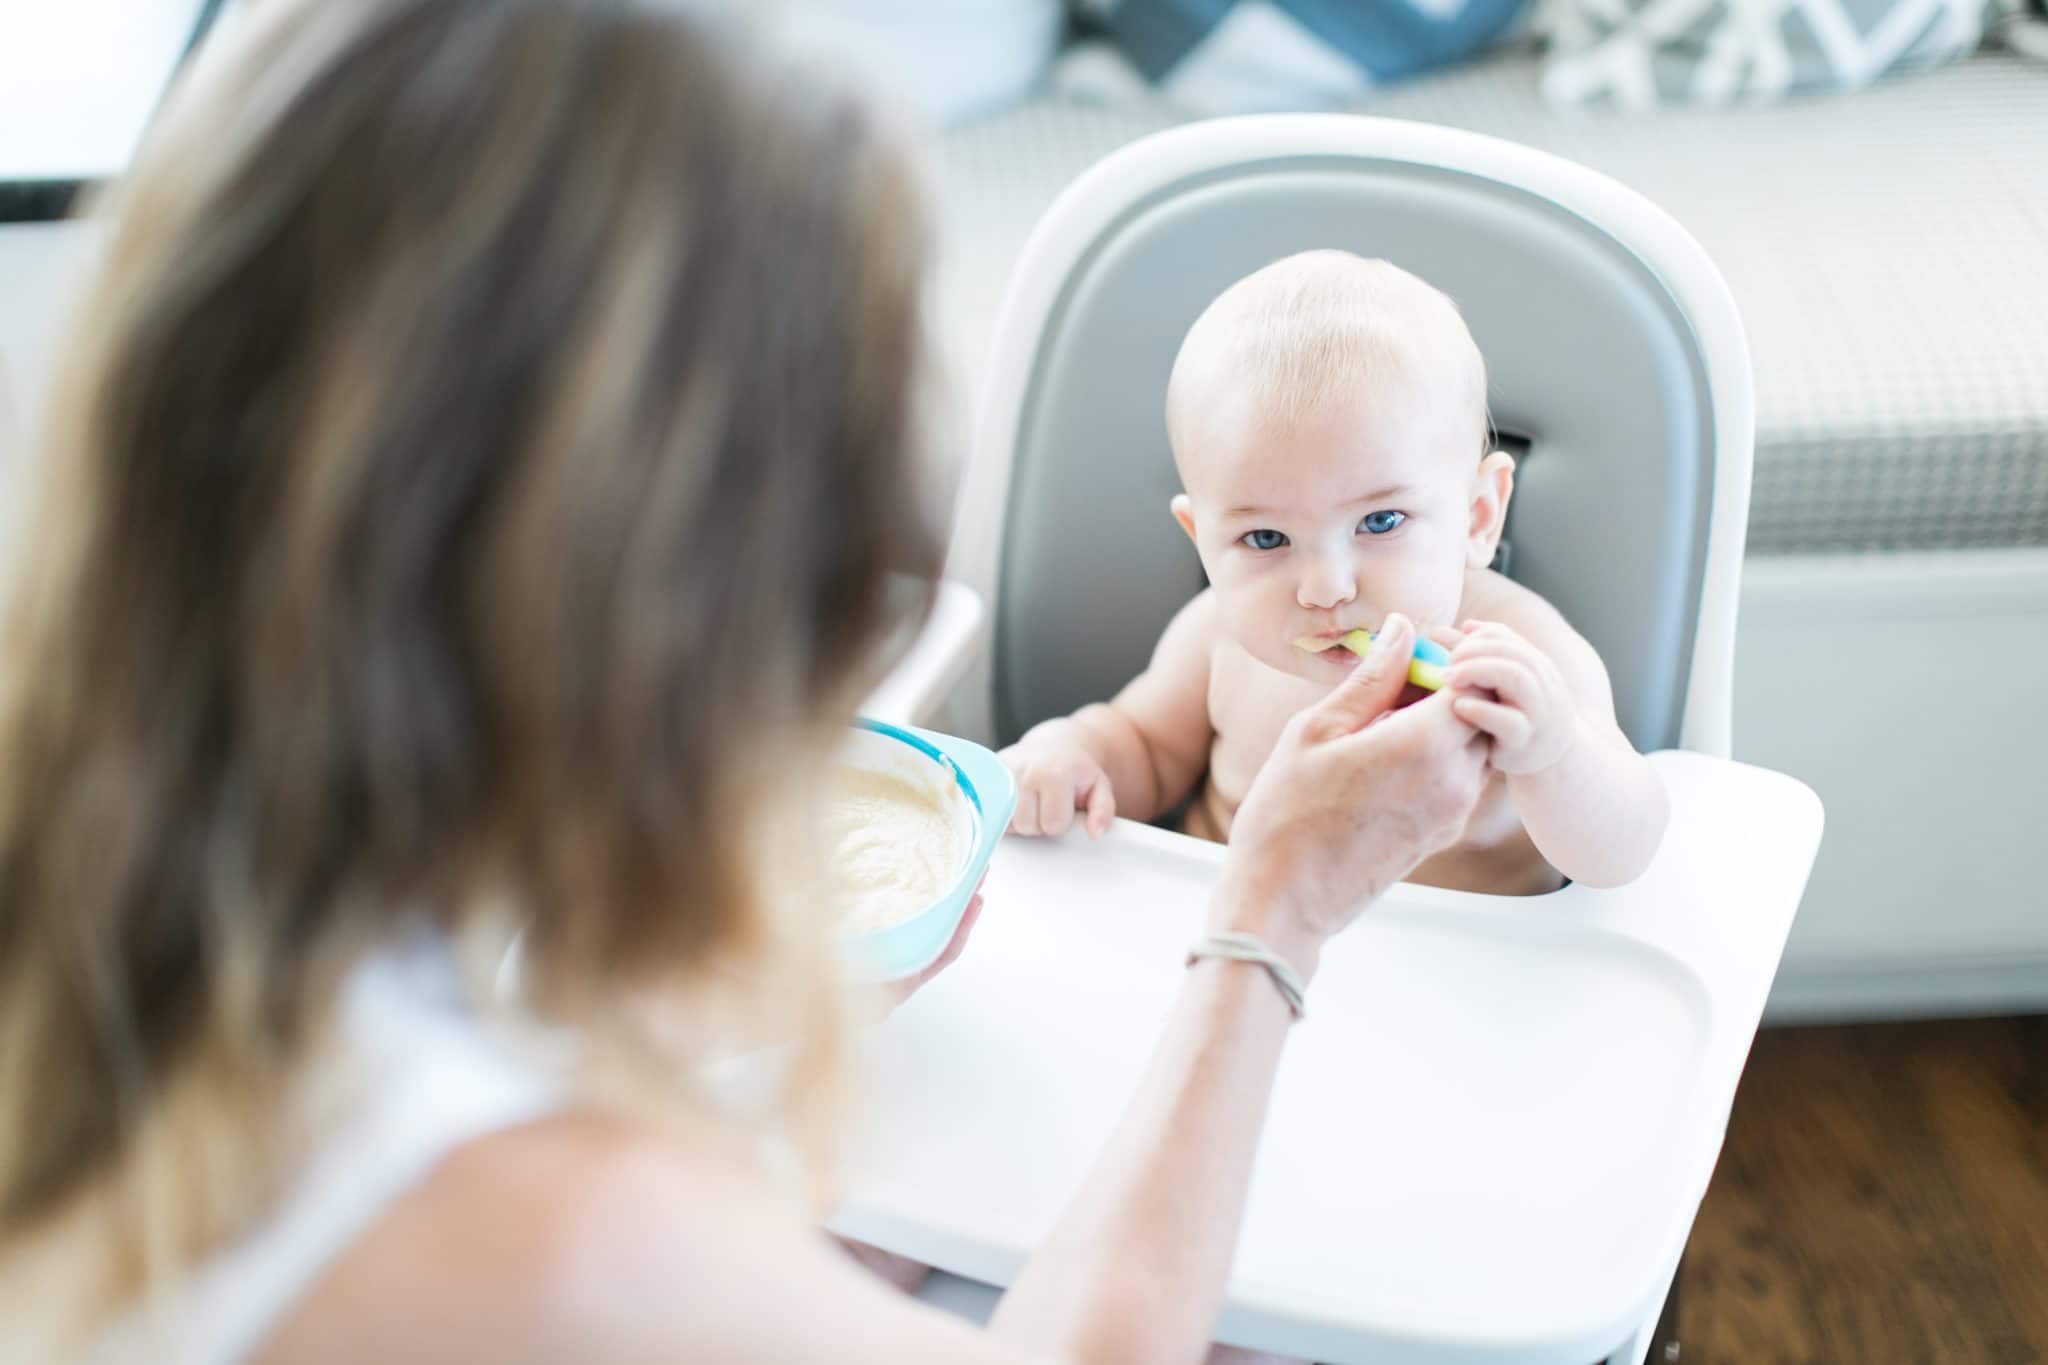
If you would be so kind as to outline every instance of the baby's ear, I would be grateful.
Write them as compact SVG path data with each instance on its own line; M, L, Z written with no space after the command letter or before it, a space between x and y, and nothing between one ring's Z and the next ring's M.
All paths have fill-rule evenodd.
M1481 570L1491 564L1504 528L1505 518L1514 487L1514 459L1505 451L1494 451L1484 457L1475 475L1472 487L1471 513L1468 537L1468 566Z
M1187 535L1191 542L1196 542L1196 530L1193 516L1191 498L1183 493L1174 496L1170 503L1170 511L1176 521Z

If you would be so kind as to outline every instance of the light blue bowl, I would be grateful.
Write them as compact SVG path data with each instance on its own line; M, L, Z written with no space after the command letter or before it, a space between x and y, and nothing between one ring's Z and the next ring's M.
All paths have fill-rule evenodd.
M940 956L959 924L975 888L1008 825L1016 803L1015 780L991 751L969 740L863 718L855 721L861 747L875 744L869 736L907 746L910 754L893 756L893 760L935 765L934 777L950 784L960 818L965 819L967 854L947 891L929 906L905 919L869 932L842 936L841 945L849 976L860 981L893 980L920 972Z

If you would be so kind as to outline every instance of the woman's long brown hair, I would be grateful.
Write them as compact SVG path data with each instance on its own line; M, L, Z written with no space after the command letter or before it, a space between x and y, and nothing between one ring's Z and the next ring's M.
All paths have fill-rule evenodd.
M890 634L923 607L890 583L930 578L938 551L912 465L920 224L907 168L858 103L749 59L732 36L629 5L548 0L330 0L260 9L185 85L107 209L110 234L48 422L40 530L0 651L0 1251L89 1191L162 1163L186 1189L169 1237L185 1256L252 1216L280 1100L359 955L424 921L455 937L486 912L523 924L535 999L599 1039L635 985L730 994L781 1012L771 1026L829 1048L823 927L765 893L758 861L802 755L832 741Z

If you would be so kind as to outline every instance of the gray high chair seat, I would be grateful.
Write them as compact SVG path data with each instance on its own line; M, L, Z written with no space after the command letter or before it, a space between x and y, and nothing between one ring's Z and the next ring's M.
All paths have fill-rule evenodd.
M1178 486L1162 421L1165 385L1179 342L1200 311L1235 279L1294 251L1331 247L1393 261L1455 299L1488 362L1493 421L1521 461L1502 568L1555 604L1601 653L1613 679L1620 723L1641 750L1683 746L1725 756L1735 580L1747 510L1752 434L1750 373L1739 321L1723 283L1692 238L1652 204L1585 168L1489 138L1423 125L1329 114L1219 120L1168 131L1118 152L1075 183L1042 221L1018 266L995 336L951 572L993 596L992 730L1005 743L1039 720L1109 696L1142 668L1165 622L1204 584L1196 557L1166 509Z

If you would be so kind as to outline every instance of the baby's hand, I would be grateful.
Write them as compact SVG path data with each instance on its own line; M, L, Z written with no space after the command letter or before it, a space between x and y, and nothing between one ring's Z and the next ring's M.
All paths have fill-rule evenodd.
M1456 715L1490 737L1490 765L1507 775L1533 773L1554 765L1569 752L1578 735L1578 706L1558 667L1546 654L1505 625L1468 621L1461 631L1439 633L1439 642L1451 646L1450 661L1445 675Z
M1017 743L998 754L1018 782L1018 801L1009 829L1019 835L1057 837L1067 832L1078 810L1085 811L1085 826L1091 838L1100 837L1115 816L1115 800L1108 775L1072 719L1058 719L1033 728Z

